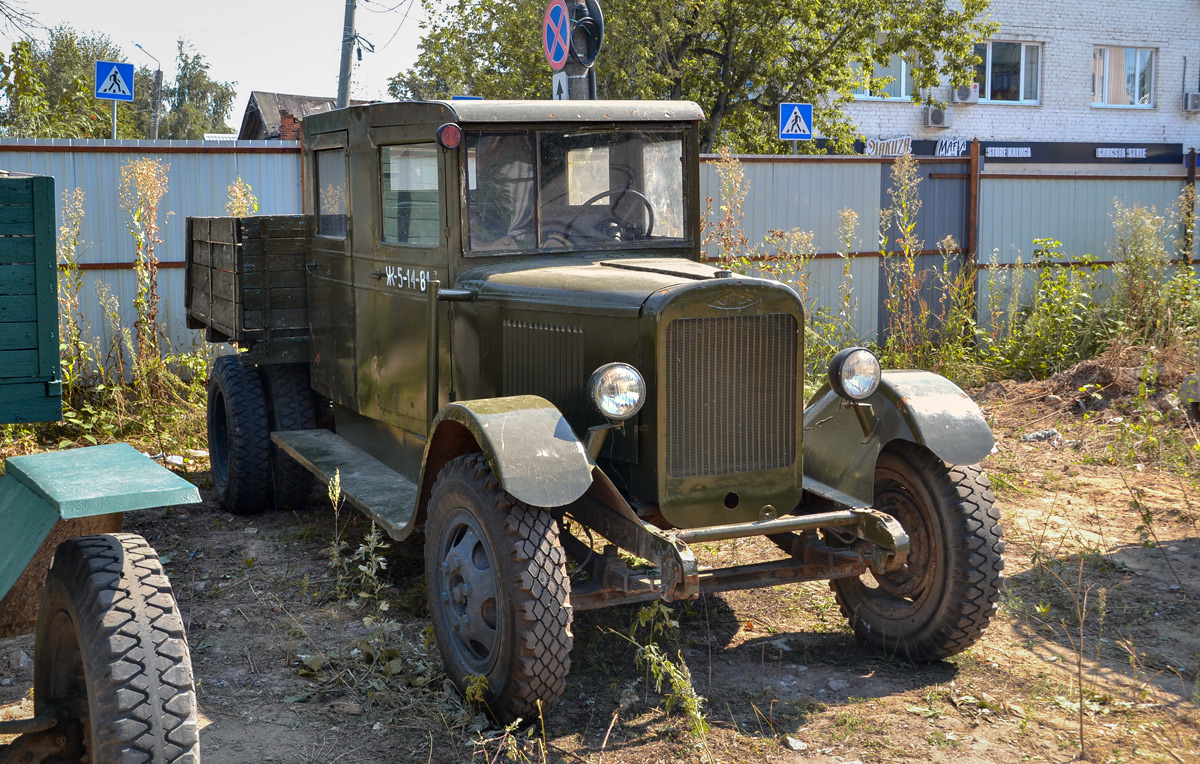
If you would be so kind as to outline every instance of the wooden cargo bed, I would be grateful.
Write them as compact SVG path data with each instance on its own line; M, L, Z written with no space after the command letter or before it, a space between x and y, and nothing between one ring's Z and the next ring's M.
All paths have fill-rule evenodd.
M309 337L305 267L312 233L311 217L301 215L280 215L243 218L223 217L188 217L187 227L186 307L188 328L206 329L206 339L213 342L227 341L250 350L259 362L303 362L309 360Z

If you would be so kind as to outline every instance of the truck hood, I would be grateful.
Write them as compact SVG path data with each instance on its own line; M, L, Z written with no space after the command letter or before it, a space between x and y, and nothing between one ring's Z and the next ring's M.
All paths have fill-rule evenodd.
M455 284L456 288L474 290L477 299L519 300L523 302L553 304L567 303L578 309L639 310L649 297L681 285L720 278L728 272L713 266L677 257L616 257L606 254L585 256L559 256L484 265L462 273Z

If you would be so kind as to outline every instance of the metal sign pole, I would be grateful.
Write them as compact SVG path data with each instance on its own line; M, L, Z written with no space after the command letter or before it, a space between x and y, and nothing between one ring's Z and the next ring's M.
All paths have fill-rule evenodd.
M117 103L114 99L112 102L112 132L111 137L113 140L117 140Z

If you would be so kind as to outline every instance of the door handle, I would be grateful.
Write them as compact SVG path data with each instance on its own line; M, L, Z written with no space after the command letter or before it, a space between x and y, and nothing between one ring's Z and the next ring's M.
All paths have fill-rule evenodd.
M387 274L380 270L376 270L370 274L371 279L380 280Z

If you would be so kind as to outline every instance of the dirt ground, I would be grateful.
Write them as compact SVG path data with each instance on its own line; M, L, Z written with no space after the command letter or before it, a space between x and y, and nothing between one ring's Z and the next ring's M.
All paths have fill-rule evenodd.
M635 646L625 639L639 606L578 614L571 670L563 700L527 729L496 729L447 690L435 649L429 646L419 539L386 549L386 612L369 603L356 609L337 597L328 553L336 517L319 491L306 512L232 517L212 503L130 515L126 528L144 534L162 554L188 627L203 719L202 756L212 764L508 761L599 762L985 762L1066 761L1079 756L1081 738L1089 761L1200 762L1200 470L1113 459L1113 449L1144 450L1146 433L1124 425L1120 395L1104 401L1079 392L1081 376L1040 383L996 383L975 393L997 436L997 450L983 465L992 477L1007 536L1006 583L999 615L980 642L952 660L916 667L857 646L825 583L714 595L669 609L679 627L670 634L667 653L686 662L696 691L705 698L710 730L701 737L689 733L687 716L634 661ZM0 710L16 714L31 685L32 636L0 641ZM1196 426L1167 404L1155 438L1175 437L1200 457ZM704 545L705 562L748 561L767 552L757 540ZM350 550L357 549L370 526L343 513ZM202 485L206 478L202 462L188 466ZM1079 373L1096 380L1104 370Z

